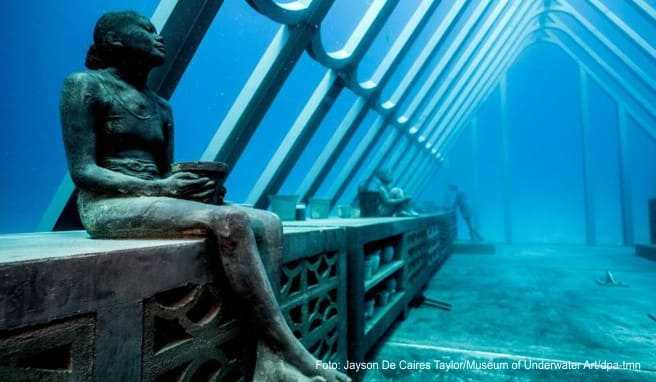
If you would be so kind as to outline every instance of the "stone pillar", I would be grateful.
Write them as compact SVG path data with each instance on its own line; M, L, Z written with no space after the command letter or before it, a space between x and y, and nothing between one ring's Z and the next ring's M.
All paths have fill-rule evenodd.
M650 228L650 232L651 244L652 244L656 245L656 198L654 198L649 200L649 214Z

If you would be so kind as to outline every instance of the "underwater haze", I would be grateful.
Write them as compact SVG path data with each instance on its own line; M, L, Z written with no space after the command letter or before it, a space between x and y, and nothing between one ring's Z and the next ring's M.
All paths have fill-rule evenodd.
M558 0L545 2L552 8L575 6L576 14L553 11L531 21L535 31L486 93L478 99L457 81L475 75L456 62L471 63L491 36L482 29L495 26L512 7L528 12L529 1L442 0L426 25L393 72L381 98L390 97L433 34L456 5L462 7L451 27L446 29L435 54L399 109L399 117L408 110L435 68L443 67L430 94L441 88L444 93L427 119L458 130L439 149L445 162L423 175L428 178L414 200L441 204L448 184L456 184L465 192L474 212L474 220L484 237L492 242L584 244L591 225L596 244L615 245L649 242L648 200L656 197L656 22L653 1L613 0ZM43 229L42 219L67 172L58 113L59 94L63 80L70 73L84 70L84 59L97 17L110 10L132 9L150 17L156 10L159 0L30 0L2 2L2 40L5 51L1 85L4 98L0 111L5 117L0 140L0 233L31 232ZM244 0L225 0L171 98L176 127L175 161L198 160L281 25L257 12ZM226 181L229 201L244 201L327 70L305 51L275 99ZM358 96L347 88L341 92L280 189L280 193L294 193ZM336 0L321 26L321 38L328 51L342 48L368 9L380 2L372 0ZM358 66L357 81L369 79L422 0L401 0ZM336 178L378 117L376 110L369 112L319 187L316 196L327 196ZM367 174L360 169L350 181L339 202L350 203ZM471 112L463 114L461 123L448 124L458 118L455 105L471 102ZM608 8L621 22L605 17L598 4ZM420 112L430 105L429 97L417 104ZM415 139L426 131L421 129L417 135L404 134L404 140ZM459 235L468 239L466 227L460 226ZM490 65L484 58L473 69ZM387 131L378 142L384 142L392 132ZM632 232L632 240L626 241L627 228Z

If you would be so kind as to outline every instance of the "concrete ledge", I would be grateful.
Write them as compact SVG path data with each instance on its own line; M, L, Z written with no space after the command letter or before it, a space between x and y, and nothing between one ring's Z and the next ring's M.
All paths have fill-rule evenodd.
M126 381L194 380L209 375L216 375L215 381L237 381L252 374L255 338L243 317L245 309L227 286L211 242L202 238L173 240L91 240L84 231L0 235L0 381L36 380L45 381ZM284 250L281 269L267 269L273 275L281 308L293 332L317 358L341 362L346 360L349 345L352 353L350 359L362 359L396 319L403 314L412 295L419 293L429 278L450 254L455 231L453 215L442 214L408 218L337 219L298 222L284 226ZM364 279L364 259L393 246L394 257L369 278ZM377 300L374 316L364 319L364 302ZM395 283L388 301L378 298Z
M455 219L452 213L441 213L408 218L383 217L343 219L335 218L284 222L285 229L300 229L310 227L338 227L344 230L346 235L348 258L348 357L350 361L359 362L365 360L367 355L390 327L407 309L408 304L416 294L420 293L426 283L451 253L451 248L455 233ZM382 250L393 248L393 261L383 265L369 279L365 277L366 261L373 256L380 256ZM389 295L388 302L381 305L378 298L381 294L390 292L385 287L393 280L398 289ZM372 315L368 316L365 307L375 301L375 307Z
M636 245L636 255L653 261L656 261L656 245Z
M43 381L124 381L195 380L205 375L216 375L215 381L236 381L243 377L248 380L253 368L254 338L243 317L244 308L227 287L217 260L206 239L158 240L91 240L84 231L0 235L0 381L36 380ZM285 247L281 269L267 271L280 277L279 301L292 330L315 355L325 360L344 360L346 356L346 289L345 236L341 228L311 228L285 229Z

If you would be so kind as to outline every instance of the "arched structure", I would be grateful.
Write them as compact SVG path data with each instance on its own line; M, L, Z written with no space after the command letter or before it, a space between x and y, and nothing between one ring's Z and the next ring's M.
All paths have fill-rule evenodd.
M222 161L234 166L302 54L306 52L324 68L325 73L249 193L246 202L261 208L267 207L268 195L277 193L338 96L346 88L358 95L296 190L304 201L315 195L335 160L340 157L369 112L376 111L377 117L329 187L328 195L334 204L343 196L357 171L363 171L367 180L381 167L392 168L397 181L415 195L422 191L457 137L474 118L481 103L499 86L503 98L505 73L524 49L537 41L547 41L560 47L576 61L581 69L581 88L593 79L620 104L621 122L630 116L656 141L656 78L650 69L656 62L656 48L603 0L521 0L475 1L455 0L446 5L437 0L422 0L368 80L358 81L357 71L364 56L398 4L399 0L374 0L344 46L338 51L328 52L321 41L321 22L334 4L334 0L314 0L279 3L273 0L248 0L252 8L281 25L199 159ZM164 97L170 97L203 36L223 2L215 0L162 0L152 18L172 46L171 60L152 77L151 84ZM38 227L43 230L68 228L75 225L71 180L66 177ZM389 98L382 97L384 88L439 6L449 7ZM646 19L652 29L656 24L656 9L645 0L626 0L626 5ZM626 200L631 196L623 191L624 242L632 242L629 211ZM587 110L586 99L582 96L582 110Z

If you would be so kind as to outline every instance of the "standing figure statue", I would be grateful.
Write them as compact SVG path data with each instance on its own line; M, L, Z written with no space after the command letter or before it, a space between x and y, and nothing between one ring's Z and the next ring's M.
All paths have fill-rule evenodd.
M396 187L392 187L393 180L391 175L388 171L380 170L375 173L380 183L378 190L380 198L380 203L379 210L380 216L388 216L403 217L418 216L418 213L413 210L411 206L411 198L405 195L403 189Z
M445 210L454 211L459 210L459 211L469 230L470 240L478 242L483 241L483 238L475 228L472 221L472 211L470 206L468 203L465 193L459 189L457 185L453 184L449 184L445 199L444 206Z
M208 235L214 238L217 245L212 255L218 256L229 285L242 302L254 324L258 340L256 365L254 375L255 381L349 381L348 377L336 371L318 367L319 363L294 336L279 308L262 259L275 266L280 262L282 251L282 230L279 218L265 211L225 205L212 205L186 199L203 199L215 191L216 186L210 179L187 172L170 173L173 156L173 120L169 104L147 87L147 79L152 69L164 63L166 56L164 41L148 19L134 12L114 12L103 15L97 22L86 62L87 71L73 74L65 80L61 101L61 116L65 146L71 175L79 191L78 208L83 225L93 238L167 238L194 235Z

